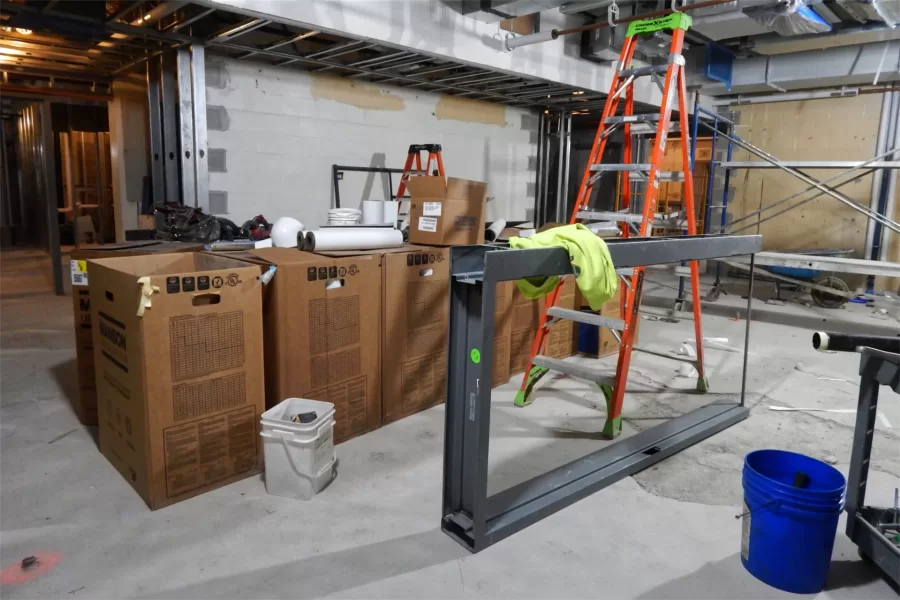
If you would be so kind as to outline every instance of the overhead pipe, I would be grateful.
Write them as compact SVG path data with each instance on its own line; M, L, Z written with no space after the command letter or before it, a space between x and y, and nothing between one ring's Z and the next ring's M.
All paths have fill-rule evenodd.
M894 92L886 92L883 96L876 141L876 154L882 154L887 147L889 130L891 125L890 117L894 107L895 97ZM883 174L882 170L878 169L873 173L869 207L871 211L878 212L882 188ZM867 225L865 248L863 258L870 259L872 254L876 224L870 220Z

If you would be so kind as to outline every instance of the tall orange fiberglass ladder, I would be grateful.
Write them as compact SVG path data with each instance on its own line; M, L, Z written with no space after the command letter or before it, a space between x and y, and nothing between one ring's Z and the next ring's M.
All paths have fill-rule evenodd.
M616 213L614 217L626 238L639 217L639 237L649 237L655 222L660 181L682 181L687 235L696 235L693 186L689 153L687 100L683 56L684 34L691 24L691 16L676 11L664 17L630 22L621 53L569 223L573 224L598 217L587 208L594 182L605 172L623 172L647 176L642 214ZM646 267L636 266L629 277L621 276L628 290L622 308L622 320L556 307L560 286L550 293L531 350L530 360L515 402L519 407L532 403L534 386L549 369L595 382L605 394L607 405L607 418L603 430L604 437L614 438L622 431L621 413L632 352L637 351L692 364L698 372L697 391L707 392L708 384L704 374L698 261L689 261L696 341L696 357L670 355L633 346ZM615 376L600 373L591 368L542 355L551 325L560 320L568 320L610 328L621 342ZM671 30L671 47L665 64L630 69L639 36ZM634 114L633 81L642 76L656 76L665 72L660 113ZM683 171L664 173L660 171L676 93L678 97ZM635 123L655 123L656 132L648 163L632 163L630 126ZM624 130L623 164L600 164L610 134L619 126ZM630 184L622 185L622 204L626 211L631 199ZM617 108L624 95L624 115L616 116Z

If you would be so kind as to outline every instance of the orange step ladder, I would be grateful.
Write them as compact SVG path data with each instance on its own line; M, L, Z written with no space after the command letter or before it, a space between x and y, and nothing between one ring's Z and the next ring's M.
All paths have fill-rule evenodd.
M649 237L656 226L670 227L672 223L656 213L660 181L682 181L687 235L696 235L693 184L691 171L687 97L683 54L684 34L691 24L691 16L676 11L664 17L630 22L613 81L611 85L569 223L584 223L593 220L613 220L619 224L623 236L628 237L634 232L641 237ZM637 351L694 365L698 374L697 391L705 393L709 387L704 373L698 261L690 261L690 273L696 341L696 357L672 355L633 346L646 267L635 267L630 276L620 275L627 289L620 319L556 307L561 285L549 294L530 353L530 359L514 404L524 407L532 402L535 384L550 370L564 373L596 383L606 396L607 417L602 434L609 439L618 436L622 429L622 409L632 352ZM560 319L610 328L621 342L615 376L604 374L590 367L542 355L551 326ZM602 213L591 211L588 207L593 185L600 176L610 172L625 172L626 184L622 186L622 204L626 212ZM671 47L665 64L630 68L639 37L648 34L659 36L671 31ZM657 79L662 72L666 75L662 85L662 102L658 113L634 114L633 81L648 75ZM661 172L661 166L676 96L679 108L683 172ZM656 132L647 163L632 163L631 126L637 123L655 124ZM604 164L600 161L611 133L621 126L625 137L622 164ZM640 214L627 212L631 201L630 178L636 175L646 179L643 208ZM616 115L624 96L624 113Z
M445 175L441 152L442 148L440 144L414 144L409 146L408 155L403 170L397 192L396 197L399 201L403 198L406 191L407 183L413 170L429 175L433 174L441 176ZM425 163L425 168L422 167L422 159L421 152L428 151ZM430 168L433 160L436 165L436 172L432 173Z

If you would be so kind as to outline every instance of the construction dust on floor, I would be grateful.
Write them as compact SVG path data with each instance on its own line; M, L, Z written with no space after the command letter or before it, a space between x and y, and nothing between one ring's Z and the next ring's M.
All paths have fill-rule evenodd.
M303 503L268 495L259 475L152 513L97 450L96 431L79 425L71 408L74 356L69 298L50 296L41 253L4 253L2 288L2 466L0 563L4 569L31 555L57 555L59 562L28 585L2 585L3 597L317 598L431 597L770 598L791 597L752 578L739 562L742 458L752 449L775 447L801 452L833 464L846 474L854 415L844 412L778 411L770 407L854 409L858 389L855 357L812 352L809 330L754 322L746 398L753 411L748 419L583 500L477 554L470 554L440 531L444 408L438 406L338 446L340 476L314 500ZM598 434L606 411L602 394L588 384L564 376L544 379L527 409L512 405L518 378L494 391L489 484L494 492L593 451L605 443ZM721 317L706 317L704 335L729 340L707 351L712 393L703 397L686 392L690 385L667 360L638 356L624 409L625 436L703 403L739 394L741 359L744 323ZM841 518L829 582L818 598L884 598L894 594L874 569L864 565L846 536ZM867 497L888 499L900 482L900 405L885 402L874 449ZM643 320L641 344L664 351L675 350L694 334L689 318L673 323Z

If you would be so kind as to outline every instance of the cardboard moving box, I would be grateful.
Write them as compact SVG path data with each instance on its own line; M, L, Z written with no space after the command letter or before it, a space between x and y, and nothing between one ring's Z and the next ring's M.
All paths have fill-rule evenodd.
M187 252L202 250L202 245L174 242L148 241L114 244L82 246L73 249L70 253L70 269L74 315L76 352L79 386L78 398L73 399L73 408L80 422L85 425L97 426L97 398L93 352L93 343L89 288L89 276L87 266L90 259L143 255L147 254Z
M384 424L392 422L445 402L446 396L447 359L449 315L449 252L446 248L408 245L396 248L364 251L338 251L320 253L328 257L378 256L382 266L382 399ZM506 301L511 300L510 281L498 285L498 296L495 323L495 340L494 385L508 380L509 309Z
M411 196L409 218L409 243L414 244L444 246L474 244L484 243L486 188L485 183L450 177L445 183L442 176L417 176L409 178L407 185Z
M97 382L100 450L154 510L260 472L261 466L258 424L264 405L262 342L262 300L259 268L236 260L203 254L164 254L94 260L90 264L90 295Z
M277 272L263 292L267 407L271 407L288 398L298 397L335 403L334 442L339 443L380 427L382 419L381 380L381 257L377 255L334 257L304 252L291 248L267 248L228 254L263 266L274 265Z

